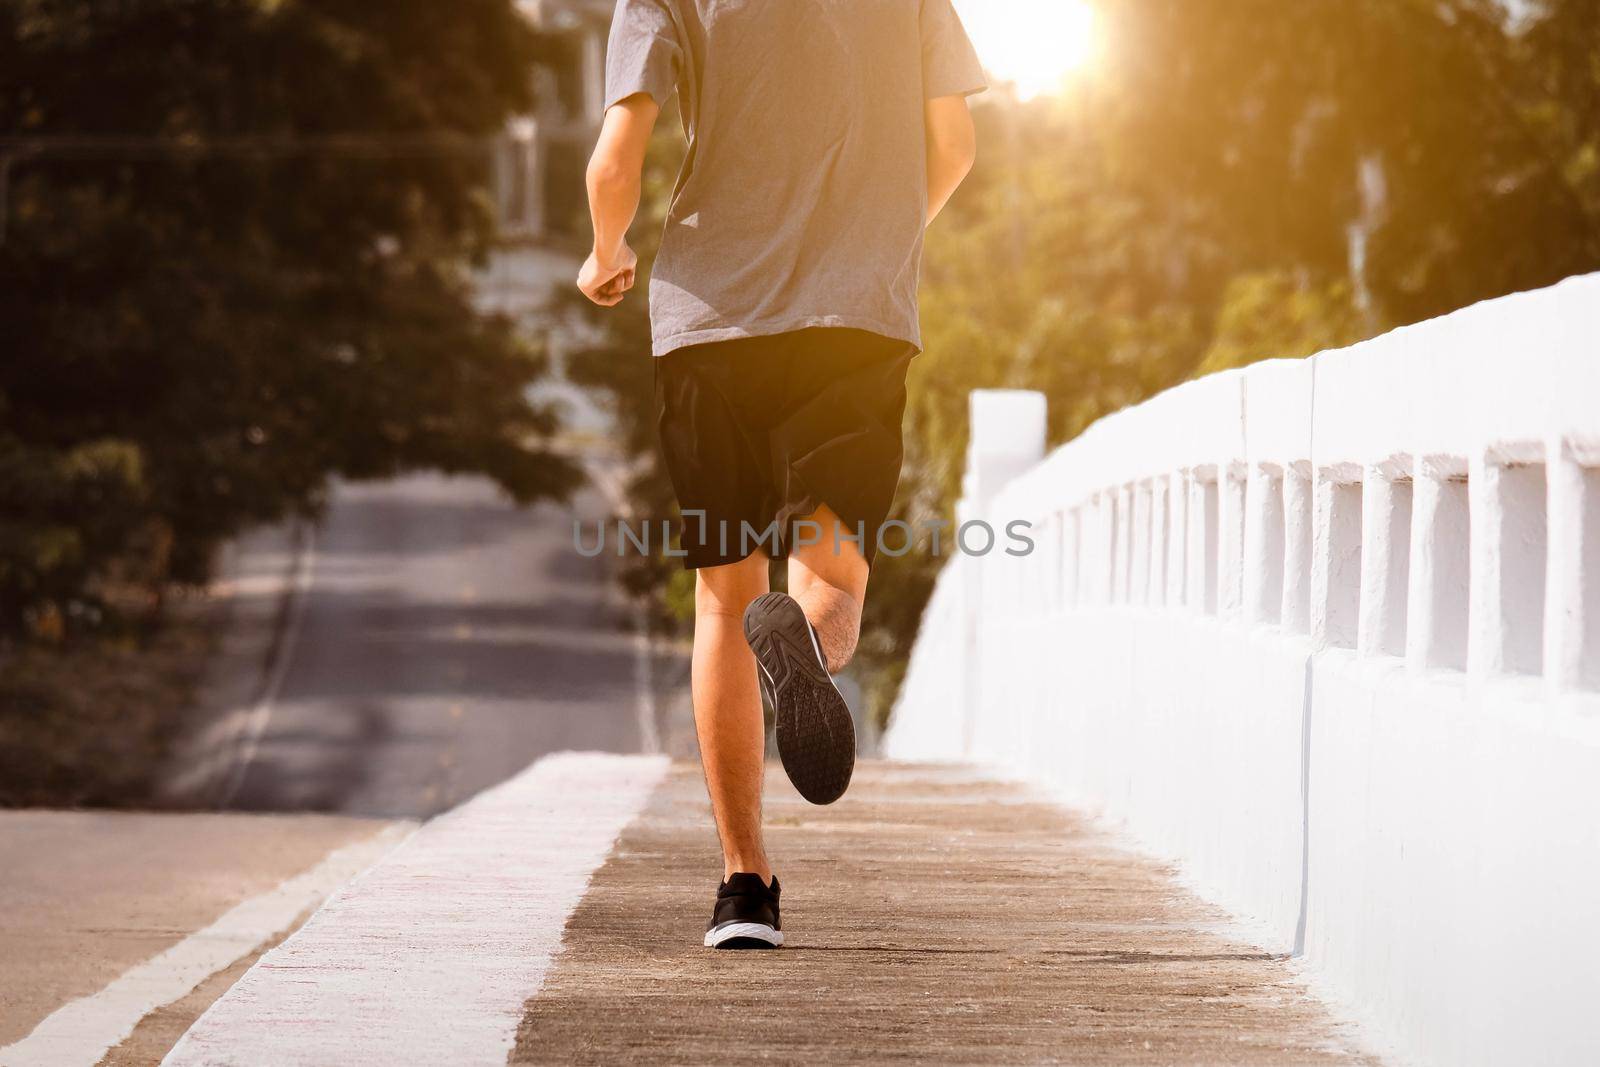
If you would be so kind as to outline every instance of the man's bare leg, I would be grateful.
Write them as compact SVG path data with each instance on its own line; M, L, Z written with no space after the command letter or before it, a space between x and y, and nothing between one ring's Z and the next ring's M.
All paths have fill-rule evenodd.
M817 635L831 673L842 671L853 658L859 637L862 611L869 577L869 565L856 543L844 540L844 535L855 536L858 531L843 526L837 514L825 505L806 520L820 527L820 543L795 546L788 560L788 592L797 600ZM807 540L816 528L805 527ZM840 530L836 549L835 530Z
M703 767L724 856L724 879L736 872L756 874L768 882L772 876L761 835L761 804L764 768L765 729L754 658L743 636L742 619L749 602L768 591L768 558L759 552L740 563L700 570L697 575L696 608L692 670L692 698Z

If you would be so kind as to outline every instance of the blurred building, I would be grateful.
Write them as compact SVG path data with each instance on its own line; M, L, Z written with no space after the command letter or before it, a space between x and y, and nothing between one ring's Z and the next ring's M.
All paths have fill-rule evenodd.
M536 103L535 113L513 120L495 146L494 187L502 242L477 279L478 301L481 307L515 316L530 333L538 337L552 358L552 376L533 390L536 396L562 403L567 434L602 439L609 431L609 418L584 391L565 381L567 351L596 337L594 324L576 312L574 279L591 243L584 172L603 117L605 45L616 0L518 0L518 5L540 34L543 57L532 72Z
M586 242L588 231L583 179L587 158L600 124L603 108L604 48L615 0L519 0L519 5L542 36L545 60L532 72L538 104L535 113L512 122L496 151L496 193L503 235L509 244Z

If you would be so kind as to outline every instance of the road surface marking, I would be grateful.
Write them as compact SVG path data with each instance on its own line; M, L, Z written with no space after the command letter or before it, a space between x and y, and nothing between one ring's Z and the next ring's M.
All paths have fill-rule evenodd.
M636 720L642 752L649 755L660 754L662 747L657 721L653 663L653 644L649 629L649 616L644 602L636 598L628 597L634 631L634 677ZM586 465L592 481L624 521L633 521L634 510L619 477L615 477L591 459Z
M248 714L243 726L242 747L218 805L221 809L229 807L243 783L271 717L273 708L287 675L299 637L310 592L316 555L316 528L305 523L305 543L299 554L290 587L291 602L288 616L268 681L259 699Z
M653 649L647 613L642 605L636 603L634 607L634 672L636 717L642 751L647 754L659 754L662 750L657 722L653 669Z
M265 955L196 1022L163 1062L169 1067L339 1064L343 1067L405 1063L503 1063L512 1050L525 1002L536 994L560 948L565 923L623 829L638 815L670 766L666 758L562 753L542 759L520 775L433 820L362 877L334 895L298 932Z
M187 995L209 977L236 963L288 928L303 913L394 848L417 827L415 823L395 823L367 839L333 851L315 867L235 906L208 926L147 961L132 968L97 993L66 1004L44 1019L26 1038L0 1050L0 1064L9 1067L94 1067L110 1049L122 1042L146 1015Z

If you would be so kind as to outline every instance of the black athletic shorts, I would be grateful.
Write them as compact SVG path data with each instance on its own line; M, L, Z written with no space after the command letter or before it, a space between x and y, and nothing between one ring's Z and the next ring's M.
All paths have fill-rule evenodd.
M917 351L910 343L854 328L813 328L775 335L706 343L676 350L656 360L655 391L662 453L682 511L680 541L687 569L734 564L759 550L773 558L787 557L796 537L817 541L818 530L793 525L825 504L844 520L848 534L861 536L859 547L870 563L897 487L903 457L902 430L908 365ZM832 546L834 531L824 531L820 543Z

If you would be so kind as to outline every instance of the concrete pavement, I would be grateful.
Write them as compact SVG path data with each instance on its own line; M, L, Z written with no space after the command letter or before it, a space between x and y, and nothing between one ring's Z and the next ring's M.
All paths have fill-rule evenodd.
M681 765L622 838L567 925L566 948L524 1018L512 1063L880 1063L1262 1064L1271 1066L1374 1063L1296 980L1288 962L1244 942L1222 914L1180 889L1169 870L1127 850L1101 828L1022 789L958 769L878 763L862 765L845 800L822 810L802 802L778 770L769 774L768 844L783 887L784 948L774 953L714 953L698 945L720 870L697 769Z
M825 810L804 805L776 768L768 775L768 841L784 885L785 948L773 953L717 953L699 944L720 868L698 768L647 757L555 756L424 828L342 891L295 935L266 954L191 1030L166 1061L171 1064L610 1063L860 1062L1323 1065L1377 1062L1297 980L1290 961L1256 948L1219 912L1186 893L1165 867L1130 851L1102 828L1025 790L961 768L865 763L845 800Z

